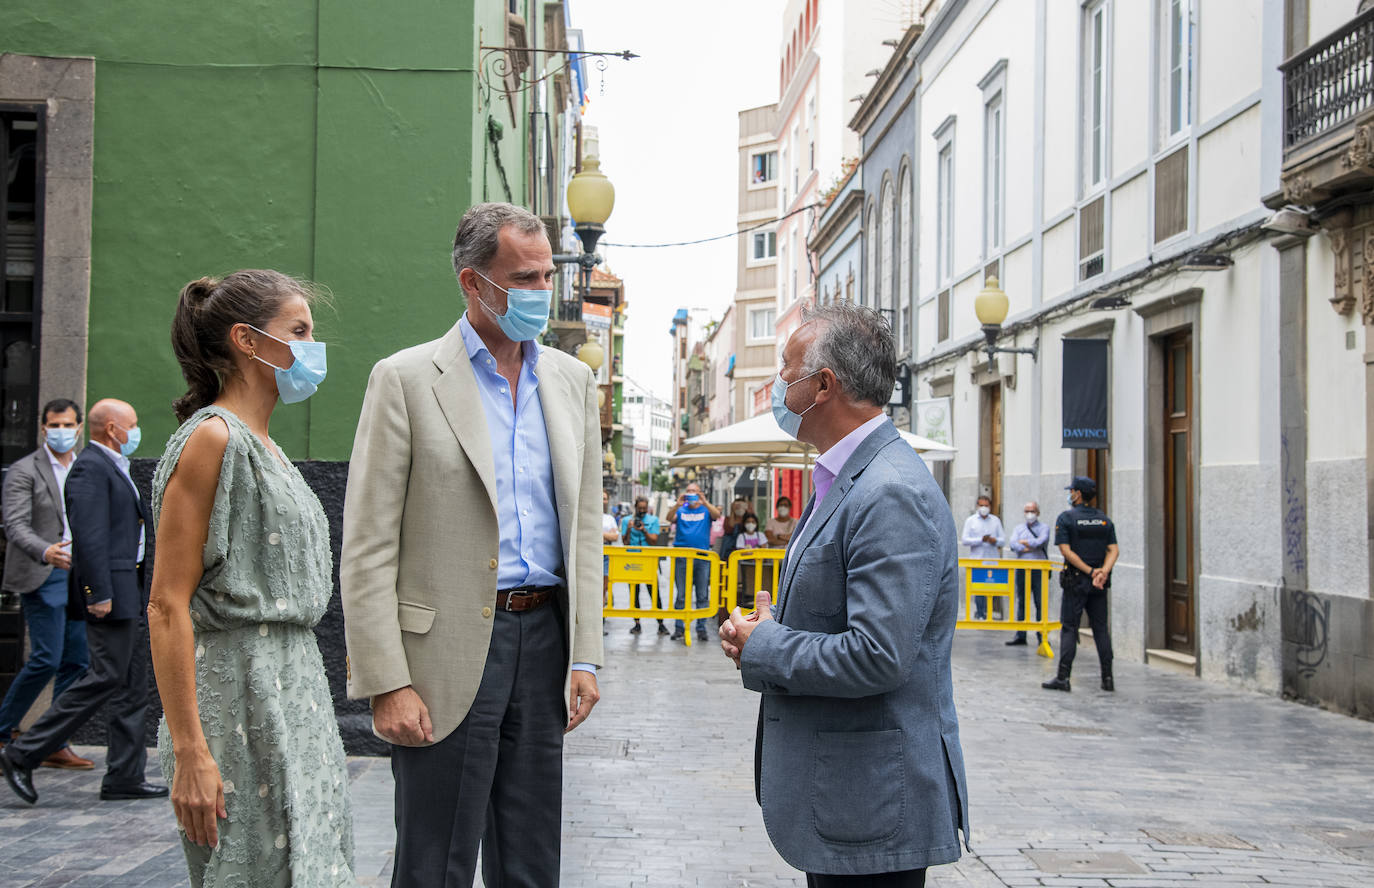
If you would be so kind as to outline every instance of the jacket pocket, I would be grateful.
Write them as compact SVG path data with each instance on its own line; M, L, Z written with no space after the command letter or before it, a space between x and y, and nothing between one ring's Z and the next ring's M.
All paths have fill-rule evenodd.
M813 758L812 803L814 827L820 837L829 842L855 845L883 842L898 834L904 823L906 788L902 729L866 732L816 732Z
M799 600L806 611L814 615L826 617L838 614L845 607L845 577L835 542L830 542L823 545L807 548L799 556L794 582L800 585Z
M436 613L436 609L423 605L405 602L398 602L398 616L399 628L404 632L423 634L428 633L432 627Z

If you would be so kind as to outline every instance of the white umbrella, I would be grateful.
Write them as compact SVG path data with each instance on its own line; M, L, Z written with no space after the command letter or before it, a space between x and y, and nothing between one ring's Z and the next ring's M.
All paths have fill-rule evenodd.
M771 455L775 464L783 462L777 456L791 456L793 462L801 462L814 453L814 448L800 442L783 432L770 413L765 413L688 439L681 445L674 458L684 457L690 454L749 454L757 457L753 462L768 462ZM919 453L927 454L927 459L949 459L956 452L956 448L898 429L903 439Z

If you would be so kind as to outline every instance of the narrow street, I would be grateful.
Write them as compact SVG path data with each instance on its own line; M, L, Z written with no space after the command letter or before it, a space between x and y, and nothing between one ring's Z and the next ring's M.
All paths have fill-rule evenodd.
M957 864L932 871L931 886L1139 886L1143 888L1202 885L1367 886L1374 883L1374 805L1368 792L1374 767L1374 724L1118 660L1116 694L1101 693L1090 645L1067 695L1039 689L1051 666L1029 648L1004 648L1002 634L964 634L955 641L954 672L970 786L974 849ZM591 721L567 740L562 879L567 886L802 886L805 881L771 850L753 799L752 762L756 702L712 644L687 648L654 635L651 620L640 637L627 635L628 621L611 620L602 682L604 698ZM168 804L96 802L99 774L43 771L36 775L42 802L32 809L7 794L0 801L0 883L6 886L167 887L188 884ZM351 760L358 872L365 885L388 884L391 845L390 772L384 759ZM80 752L100 759L104 750L83 747Z

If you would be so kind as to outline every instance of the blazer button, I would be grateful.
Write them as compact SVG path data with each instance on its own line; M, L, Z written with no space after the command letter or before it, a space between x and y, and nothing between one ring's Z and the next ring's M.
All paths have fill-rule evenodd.
M482 610L482 616L485 618L490 618L493 612L491 607L484 607Z
M498 566L498 561L496 558L492 558L489 563L489 568L495 570Z

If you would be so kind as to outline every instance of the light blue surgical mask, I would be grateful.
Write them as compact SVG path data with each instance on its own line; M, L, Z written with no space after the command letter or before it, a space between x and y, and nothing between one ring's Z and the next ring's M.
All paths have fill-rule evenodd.
M141 429L136 426L126 430L127 440L119 445L120 453L126 458L131 456L137 449L141 441Z
M776 422L781 429L791 437L795 438L799 430L804 414L815 406L815 401L800 414L793 411L786 406L786 394L790 385L798 383L821 372L817 370L790 383L783 380L780 375L775 378L771 394L771 409Z
M1072 490L1067 495L1066 499L1069 506L1072 507L1075 505Z
M274 368L280 400L287 405L305 400L314 394L327 375L326 343L301 340L284 341L252 325L248 324L251 329L288 347L295 359L289 368L281 368L254 354L252 358Z
M48 446L54 453L63 454L70 452L77 442L78 432L77 428L56 427L52 428L45 428L45 440Z
M504 335L513 342L532 340L543 330L549 318L552 295L552 289L537 290L516 288L504 289L479 272L473 269L478 276L508 296L508 305L505 315L498 315L482 298L476 297L479 303L496 322Z

